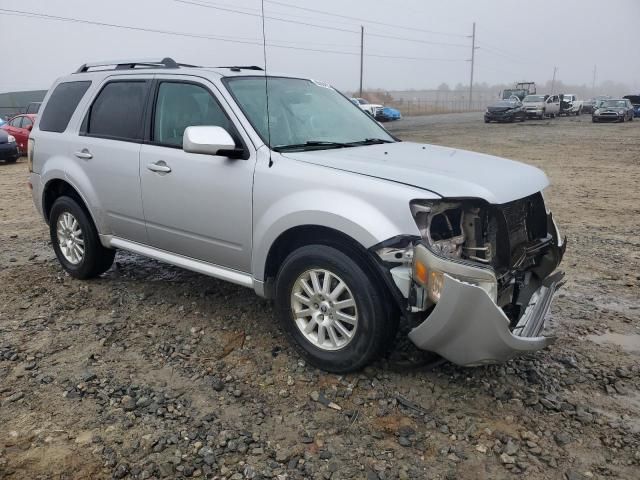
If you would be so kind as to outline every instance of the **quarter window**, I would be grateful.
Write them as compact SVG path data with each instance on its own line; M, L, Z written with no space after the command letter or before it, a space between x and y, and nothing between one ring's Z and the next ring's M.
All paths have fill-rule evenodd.
M95 100L89 112L86 130L86 135L120 140L137 141L142 140L144 107L148 90L148 81L117 81L106 84Z
M66 129L71 118L80 101L91 84L91 81L79 81L75 82L65 82L60 84L56 87L48 100L40 120L39 129L42 131L61 133Z
M162 82L159 86L155 109L155 115L153 124L152 141L158 144L182 148L184 130L190 126L219 126L224 128L235 138L233 126L218 103L207 89L191 83L167 82Z

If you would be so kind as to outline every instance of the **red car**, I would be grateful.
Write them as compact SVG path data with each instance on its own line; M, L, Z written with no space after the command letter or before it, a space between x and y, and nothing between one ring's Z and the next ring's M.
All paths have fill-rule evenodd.
M6 122L1 128L11 135L15 137L18 148L21 154L26 154L27 150L27 141L34 124L36 116L35 114L25 114L21 115L17 115Z

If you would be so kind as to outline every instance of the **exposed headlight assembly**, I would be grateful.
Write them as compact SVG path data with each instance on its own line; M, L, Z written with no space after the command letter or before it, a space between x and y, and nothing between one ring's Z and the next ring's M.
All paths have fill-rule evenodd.
M8 143L16 143L16 140L14 136L10 135L8 135Z
M463 216L462 205L458 202L432 202L415 200L411 202L410 206L412 214L423 238L433 250L445 257L454 258L461 258L465 238L462 226Z
M457 280L483 289L489 296L493 302L497 302L497 280L492 269L487 267L478 267L459 262L452 262L437 256L423 245L418 245L414 251L412 276L415 282L425 289L428 300L433 304L439 302L445 282L445 274Z

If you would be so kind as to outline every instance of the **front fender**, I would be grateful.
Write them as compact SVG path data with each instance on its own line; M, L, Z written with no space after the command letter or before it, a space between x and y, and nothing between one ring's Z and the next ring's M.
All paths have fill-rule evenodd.
M372 204L354 195L333 189L328 188L299 191L283 197L271 205L257 221L254 227L254 237L252 263L252 270L255 280L264 281L265 264L270 248L279 236L291 228L307 225L322 226L337 230L349 236L366 248L392 237L403 234L419 234L416 226L408 224L405 217L410 218L408 204L403 218L392 218L386 213Z

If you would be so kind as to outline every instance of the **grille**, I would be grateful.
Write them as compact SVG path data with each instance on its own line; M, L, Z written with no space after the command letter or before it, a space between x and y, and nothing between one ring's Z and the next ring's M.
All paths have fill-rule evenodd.
M497 206L495 215L496 223L495 251L498 257L493 260L498 263L494 266L510 269L522 267L523 257L526 257L528 248L546 238L547 234L546 212L543 199L540 193L535 194L512 202Z

